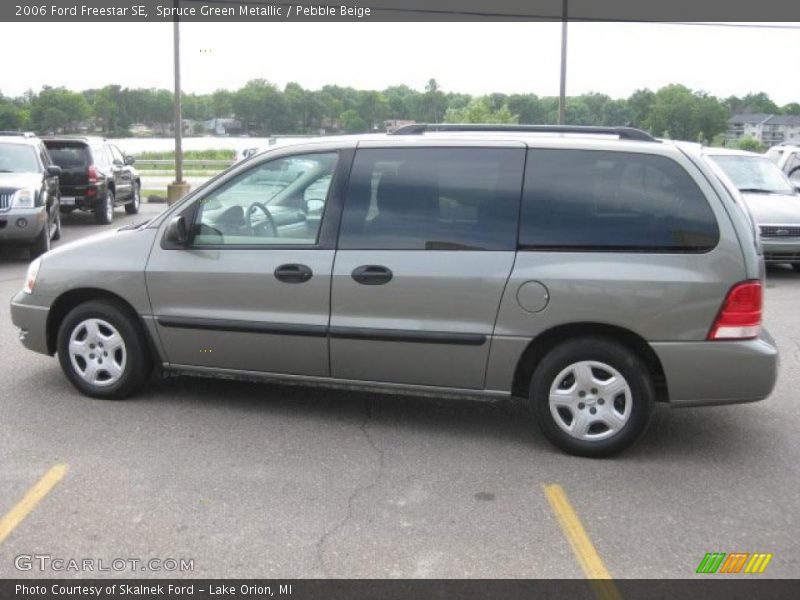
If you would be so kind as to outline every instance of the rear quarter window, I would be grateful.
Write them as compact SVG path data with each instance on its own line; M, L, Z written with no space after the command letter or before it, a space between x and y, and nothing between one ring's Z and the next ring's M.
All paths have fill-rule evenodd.
M703 193L691 177L677 162L665 157L637 153L585 150L530 149L527 161L520 229L520 245L523 249L658 252L703 252L714 248L719 240L719 230L715 217Z

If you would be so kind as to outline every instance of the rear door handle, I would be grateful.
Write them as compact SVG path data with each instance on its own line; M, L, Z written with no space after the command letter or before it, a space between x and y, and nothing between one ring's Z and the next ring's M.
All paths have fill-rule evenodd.
M300 264L285 264L277 267L274 272L274 276L279 280L288 283L303 283L311 279L313 275L313 271L308 266Z
M362 265L353 270L351 276L357 282L364 285L380 285L388 283L393 278L393 274L391 270L384 266L376 265Z

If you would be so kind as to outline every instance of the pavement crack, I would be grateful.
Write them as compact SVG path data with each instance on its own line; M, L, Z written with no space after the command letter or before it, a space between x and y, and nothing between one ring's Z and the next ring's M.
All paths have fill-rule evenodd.
M376 487L383 475L384 467L384 451L375 441L369 431L369 424L372 418L372 408L369 400L367 397L364 402L364 411L365 415L359 427L364 437L376 456L377 466L372 478L364 484L356 487L348 497L346 514L340 521L321 535L316 544L316 560L319 567L326 578L332 578L325 561L326 544L348 524L353 519L353 507L356 500L362 495Z

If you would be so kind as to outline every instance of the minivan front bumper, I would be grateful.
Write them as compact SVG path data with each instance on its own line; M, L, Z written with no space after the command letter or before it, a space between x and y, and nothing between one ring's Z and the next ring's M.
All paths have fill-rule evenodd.
M11 314L12 322L18 331L19 339L25 347L33 351L45 354L50 354L47 342L47 322L49 311L49 299L39 298L21 291L11 300Z
M666 377L670 403L675 407L715 405L759 401L769 396L776 384L779 356L773 337L763 328L760 337L752 340L736 341L660 342L650 343L659 358Z

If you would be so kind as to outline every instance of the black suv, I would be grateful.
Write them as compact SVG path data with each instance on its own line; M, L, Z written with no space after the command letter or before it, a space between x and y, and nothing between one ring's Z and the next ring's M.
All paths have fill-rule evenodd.
M0 132L0 244L27 245L32 259L50 250L50 241L61 237L61 227L59 207L59 176L62 170L52 163L49 155L41 140L32 134L17 132Z
M139 212L141 183L137 173L133 167L134 157L124 155L116 146L103 138L87 137L60 136L42 138L54 163L63 168L60 180L61 198L61 211L67 213L77 209L94 212L98 224L108 224L112 222L114 206L124 205L127 214L135 214Z

